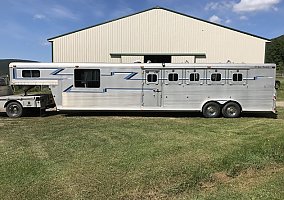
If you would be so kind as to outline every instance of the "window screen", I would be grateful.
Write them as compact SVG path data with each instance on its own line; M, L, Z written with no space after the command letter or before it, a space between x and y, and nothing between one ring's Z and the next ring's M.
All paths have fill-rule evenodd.
M40 77L40 71L38 70L23 70L22 73L22 77L31 77L29 78L34 77Z
M148 74L147 77L147 82L157 82L157 75L155 74Z
M74 73L75 75L75 87L88 88L99 88L100 86L100 70L98 69L75 69Z
M211 81L221 81L221 74L219 73L215 73L211 74Z
M235 73L234 75L233 73L233 81L243 81L243 75L239 73Z
M199 81L200 80L200 76L199 73L191 73L189 79L191 81Z
M176 73L170 73L168 76L168 80L171 81L178 81L178 74Z

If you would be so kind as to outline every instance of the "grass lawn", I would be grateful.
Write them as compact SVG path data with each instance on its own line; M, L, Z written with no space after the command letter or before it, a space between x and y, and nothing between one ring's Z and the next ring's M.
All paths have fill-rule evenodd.
M281 85L280 89L277 90L277 100L282 101L284 101L284 78L282 77L280 77L275 79L280 80Z
M0 199L128 199L275 199L284 199L284 110L280 108L278 119L248 117L236 119L207 119L196 117L141 117L105 116L70 116L58 115L43 117L31 117L15 119L0 117Z

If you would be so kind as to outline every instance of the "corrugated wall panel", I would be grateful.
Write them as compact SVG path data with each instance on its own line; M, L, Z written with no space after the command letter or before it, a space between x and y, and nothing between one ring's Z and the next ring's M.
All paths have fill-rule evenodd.
M111 58L110 53L184 53L206 53L206 59L197 59L197 62L201 62L214 63L231 61L237 63L263 63L265 51L265 40L195 19L162 9L155 9L91 28L60 37L53 40L53 50L54 62L121 62L132 62L138 59L136 56L121 59L115 58ZM172 62L181 62L186 58L180 57L174 57ZM193 62L193 58L185 60Z
M190 56L172 56L172 63L194 63L194 57Z
M121 61L123 63L129 63L138 62L138 61L143 63L144 59L144 57L142 56L122 56Z

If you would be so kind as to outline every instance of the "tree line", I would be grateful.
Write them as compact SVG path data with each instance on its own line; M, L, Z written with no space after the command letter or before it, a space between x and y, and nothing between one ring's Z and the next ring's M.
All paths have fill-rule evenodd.
M268 63L275 63L277 66L277 71L283 75L284 73L284 35L280 36L271 40L271 43L268 43L266 47L266 55L265 62Z

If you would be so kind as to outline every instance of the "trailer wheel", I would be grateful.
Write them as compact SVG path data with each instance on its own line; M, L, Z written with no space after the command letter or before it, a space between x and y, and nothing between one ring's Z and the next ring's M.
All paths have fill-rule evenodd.
M241 109L239 105L237 103L233 102L229 102L227 103L226 103L222 110L222 113L224 117L229 118L235 118L239 117L241 113Z
M10 102L6 107L6 113L9 117L13 118L17 118L22 116L23 112L23 108L21 104L17 102Z
M221 112L220 105L218 103L214 102L209 102L205 104L202 110L203 116L207 118L215 118L219 117Z

